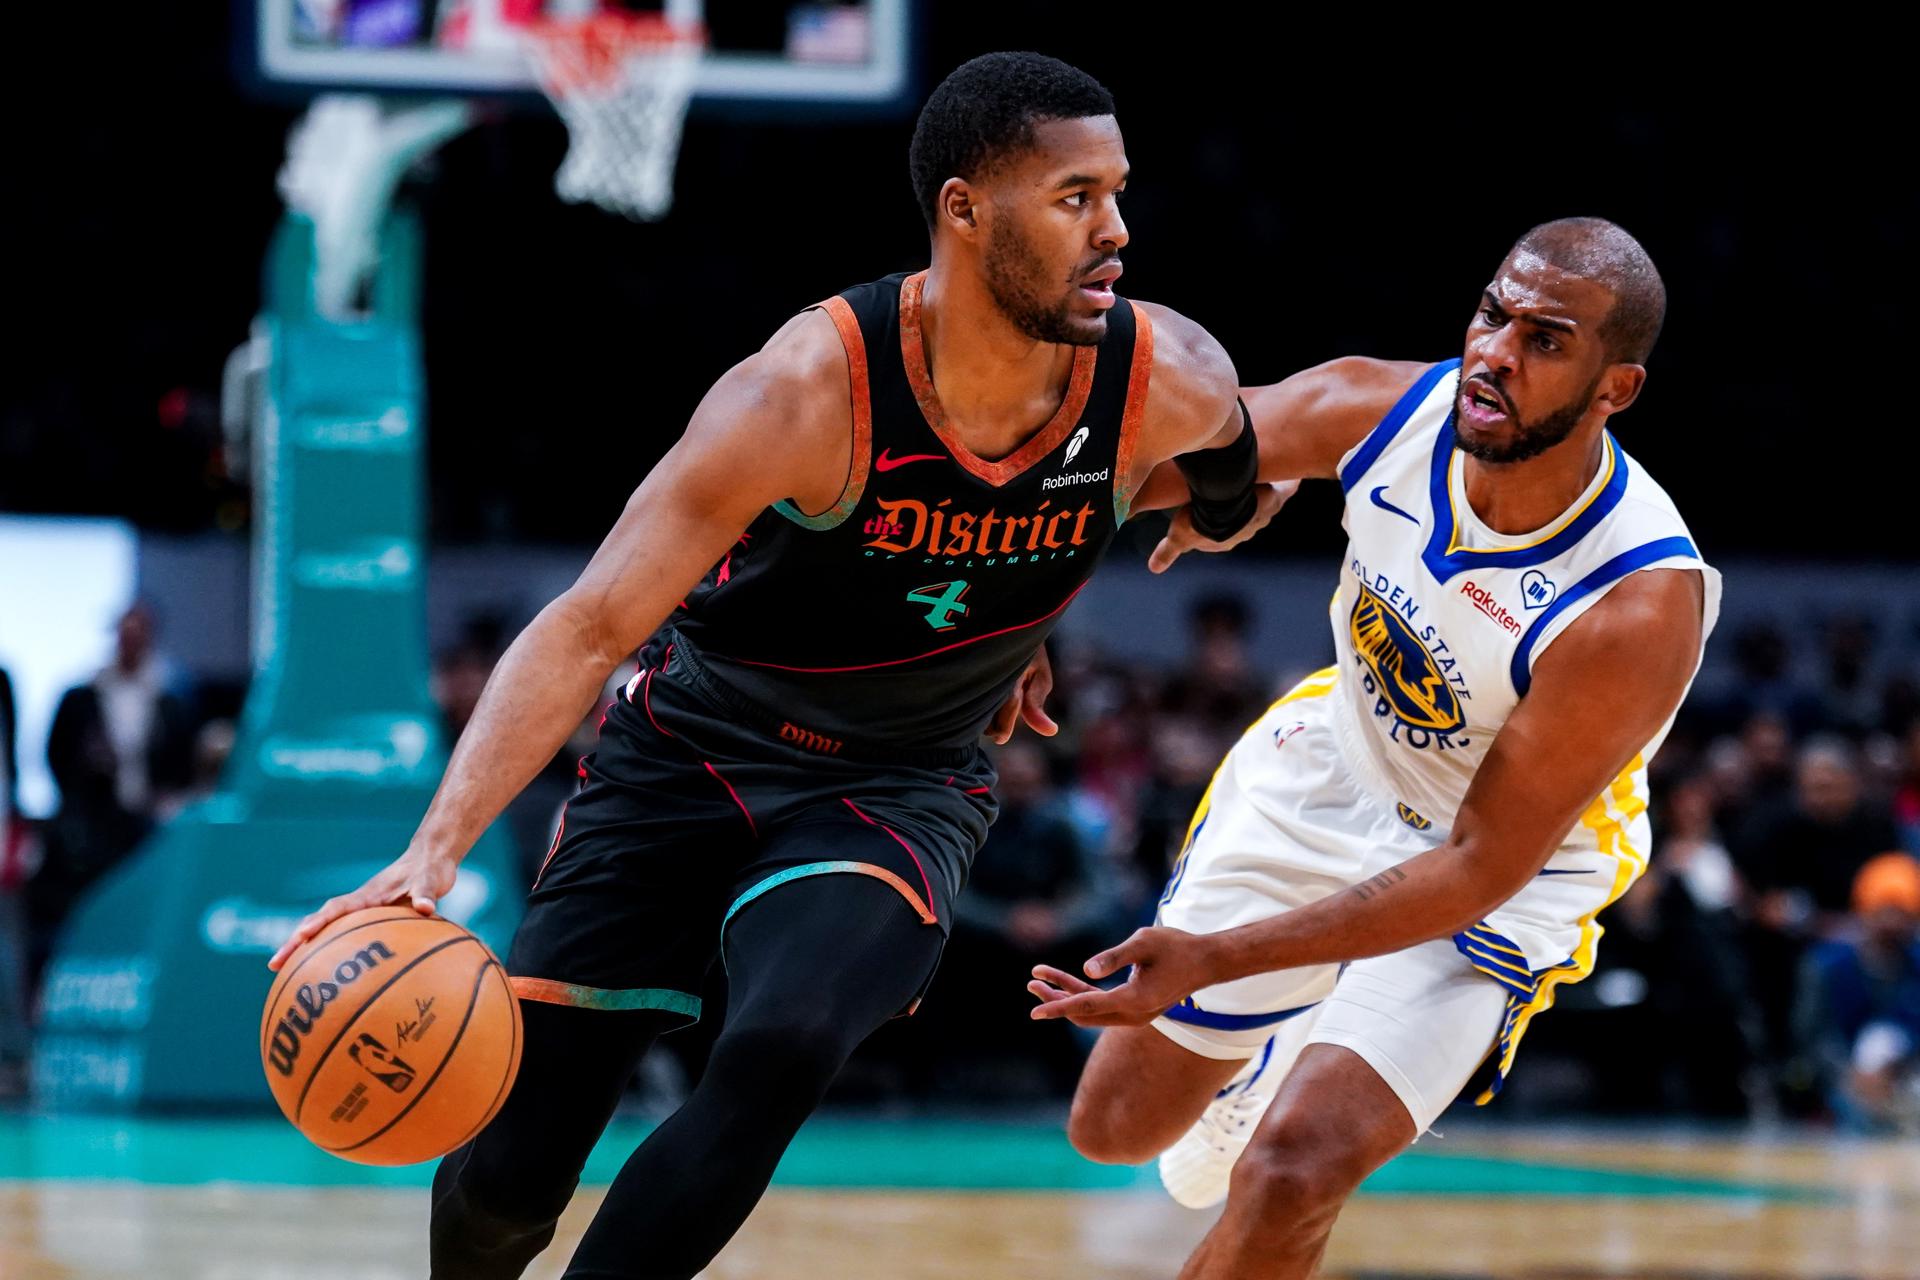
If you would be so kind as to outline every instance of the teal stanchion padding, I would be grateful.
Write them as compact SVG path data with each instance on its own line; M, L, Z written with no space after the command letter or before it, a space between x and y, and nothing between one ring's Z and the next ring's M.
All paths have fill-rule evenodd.
M215 797L183 811L83 900L68 923L46 976L34 1070L37 1097L65 1106L270 1106L258 1049L260 1012L271 978L263 962L299 918L332 894L351 889L403 850L445 766L448 745L429 691L425 619L424 394L418 327L419 232L413 218L390 216L365 318L343 323L318 317L311 302L313 232L305 218L289 214L275 236L266 271L267 305L257 330L269 346L264 412L255 428L254 672L234 752ZM509 839L492 830L473 849L440 909L503 953L524 896Z

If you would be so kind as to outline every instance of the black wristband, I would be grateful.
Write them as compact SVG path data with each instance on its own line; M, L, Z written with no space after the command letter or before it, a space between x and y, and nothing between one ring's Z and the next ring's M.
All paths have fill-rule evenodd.
M1243 429L1237 438L1226 446L1178 455L1175 460L1190 488L1189 517L1195 531L1211 541L1223 541L1239 531L1254 515L1257 509L1258 444L1247 407L1240 401Z

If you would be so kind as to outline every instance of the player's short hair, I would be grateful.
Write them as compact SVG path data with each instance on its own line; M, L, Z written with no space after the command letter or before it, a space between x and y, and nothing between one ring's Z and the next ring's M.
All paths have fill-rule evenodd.
M1035 125L1047 120L1072 119L1115 114L1111 93L1091 76L1057 59L1032 52L1001 52L976 57L957 68L937 86L920 112L910 145L909 166L916 197L930 229L936 226L938 195L946 181L955 177L971 180L984 176L999 161L1032 145Z
M1612 221L1595 217L1571 217L1548 222L1532 228L1515 243L1514 251L1527 250L1563 271L1603 284L1614 296L1613 304L1599 331L1612 361L1643 364L1653 349L1664 320L1667 299L1664 284L1648 253L1631 235Z

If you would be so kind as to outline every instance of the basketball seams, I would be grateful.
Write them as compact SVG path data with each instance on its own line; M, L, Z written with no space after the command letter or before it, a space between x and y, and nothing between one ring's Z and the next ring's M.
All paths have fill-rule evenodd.
M306 1098L314 1082L333 1051L366 1011L375 1005L381 996L416 967L435 955L449 948L471 942L485 951L485 947L477 938L463 930L460 935L435 945L410 961L367 997L339 1029L332 1040L315 1058L315 1065L302 1088L290 1118L295 1125L299 1126Z
M294 963L292 957L278 976L267 997L261 1036L262 1056L267 1052L269 1030L276 1020L268 1020L278 1001L288 990L294 977L320 954L316 947L312 952ZM409 920L444 920L445 917L422 915L408 908L388 907L394 910L406 910L406 915L386 916L377 920L367 921L325 936L326 944L365 929L387 924L405 923ZM310 939L302 949L314 948L316 939ZM383 908L368 908L377 911Z
M496 1116L516 1078L521 1050L520 1044L522 1025L518 999L513 991L503 967L496 960L490 960L489 964L500 979L511 1014L507 1070L491 1104L479 1119L449 1150L457 1150L471 1141Z
M496 966L496 961L483 945L483 960L471 987L468 1002L459 1027L455 1031L433 1072L406 1104L380 1128L351 1144L339 1147L322 1145L322 1149L338 1155L358 1149L377 1139L392 1129L424 1099L452 1059L471 1021L479 1001L479 991L489 968ZM366 1007L370 1007L385 992L385 987L368 1000Z

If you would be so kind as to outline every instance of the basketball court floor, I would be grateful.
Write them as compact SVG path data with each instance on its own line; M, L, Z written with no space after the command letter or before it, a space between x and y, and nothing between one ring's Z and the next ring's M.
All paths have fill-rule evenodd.
M1501 1129L1456 1125L1378 1173L1336 1229L1324 1274L1349 1280L1708 1280L1909 1280L1920 1275L1920 1144ZM0 1117L0 1280L414 1280L425 1275L426 1168L364 1169L321 1155L278 1120L218 1121ZM1052 1126L1002 1121L826 1119L810 1124L782 1166L776 1187L707 1280L1170 1280L1213 1216L1181 1210L1157 1191L1150 1170L1096 1168L1078 1160ZM645 1126L621 1122L599 1147L555 1247L528 1275L554 1280L611 1175Z

